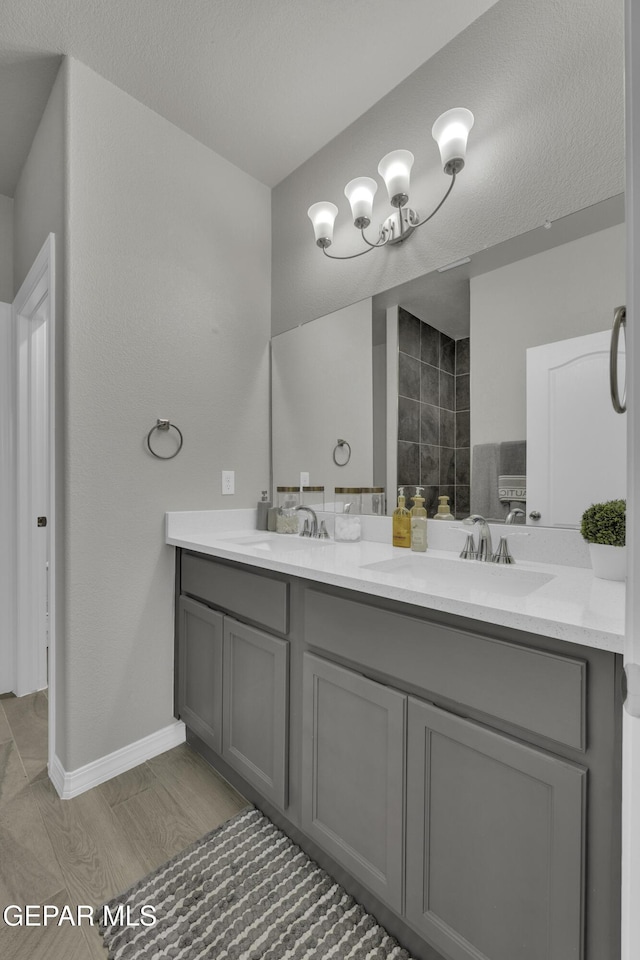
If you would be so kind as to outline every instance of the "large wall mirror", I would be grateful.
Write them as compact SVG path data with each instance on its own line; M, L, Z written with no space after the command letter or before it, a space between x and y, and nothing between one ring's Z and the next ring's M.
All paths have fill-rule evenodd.
M592 501L625 496L625 417L614 415L608 395L609 332L614 309L625 301L624 198L620 195L496 246L470 254L467 261L439 270L272 338L273 485L299 484L300 473L308 472L310 485L324 485L326 502L331 503L334 487L383 486L388 490L388 513L394 506L397 485L404 485L410 497L417 485L424 487L429 517L436 512L439 496L447 496L456 518L477 512L495 521L509 520L543 526L577 527L582 512ZM350 460L343 465L345 446L335 449L340 439L350 444Z

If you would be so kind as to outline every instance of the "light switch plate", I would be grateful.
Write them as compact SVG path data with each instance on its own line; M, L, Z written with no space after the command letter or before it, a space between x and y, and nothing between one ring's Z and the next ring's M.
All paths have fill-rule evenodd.
M235 492L235 471L222 471L221 487L223 495L233 495Z
M310 485L310 476L309 472L300 472L300 486L302 487Z

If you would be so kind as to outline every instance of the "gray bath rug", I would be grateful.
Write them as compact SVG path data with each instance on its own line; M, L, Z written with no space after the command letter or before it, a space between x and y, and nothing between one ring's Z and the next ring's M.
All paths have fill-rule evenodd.
M112 921L99 926L111 960L411 960L407 952L324 871L258 810L245 810L107 905ZM154 926L149 925L154 914L157 921Z

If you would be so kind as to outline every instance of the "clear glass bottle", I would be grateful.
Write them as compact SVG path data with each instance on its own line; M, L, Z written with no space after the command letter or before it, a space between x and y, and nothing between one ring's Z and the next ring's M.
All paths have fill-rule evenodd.
M324 486L304 486L302 489L302 504L312 508L316 513L325 511L325 505Z
M334 507L335 511L334 528L334 539L338 542L356 542L360 540L362 531L361 512L361 488L355 487L339 487L334 489Z
M344 513L361 514L361 487L336 487L334 490L334 509L336 513Z
M362 515L384 516L386 512L385 487L361 487L361 511Z
M299 514L296 509L300 504L300 491L299 487L289 486L279 486L277 489L277 501L278 511L276 521L276 532L282 534L298 534Z

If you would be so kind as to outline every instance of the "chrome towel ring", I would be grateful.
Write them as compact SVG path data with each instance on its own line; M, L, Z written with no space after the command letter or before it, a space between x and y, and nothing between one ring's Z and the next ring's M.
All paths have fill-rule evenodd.
M178 455L183 445L183 435L180 429L174 424L167 419L158 419L155 425L152 427L147 436L146 441L149 452L156 458L164 460L172 459ZM173 428L177 432L179 439L179 444L174 453L167 455L162 455L157 453L152 449L151 442L152 435L156 430L166 432Z
M351 457L351 446L345 439L338 439L333 451L333 460L336 465L341 467L347 465ZM346 459L338 460L336 455L338 450L343 450L344 446L347 448Z

